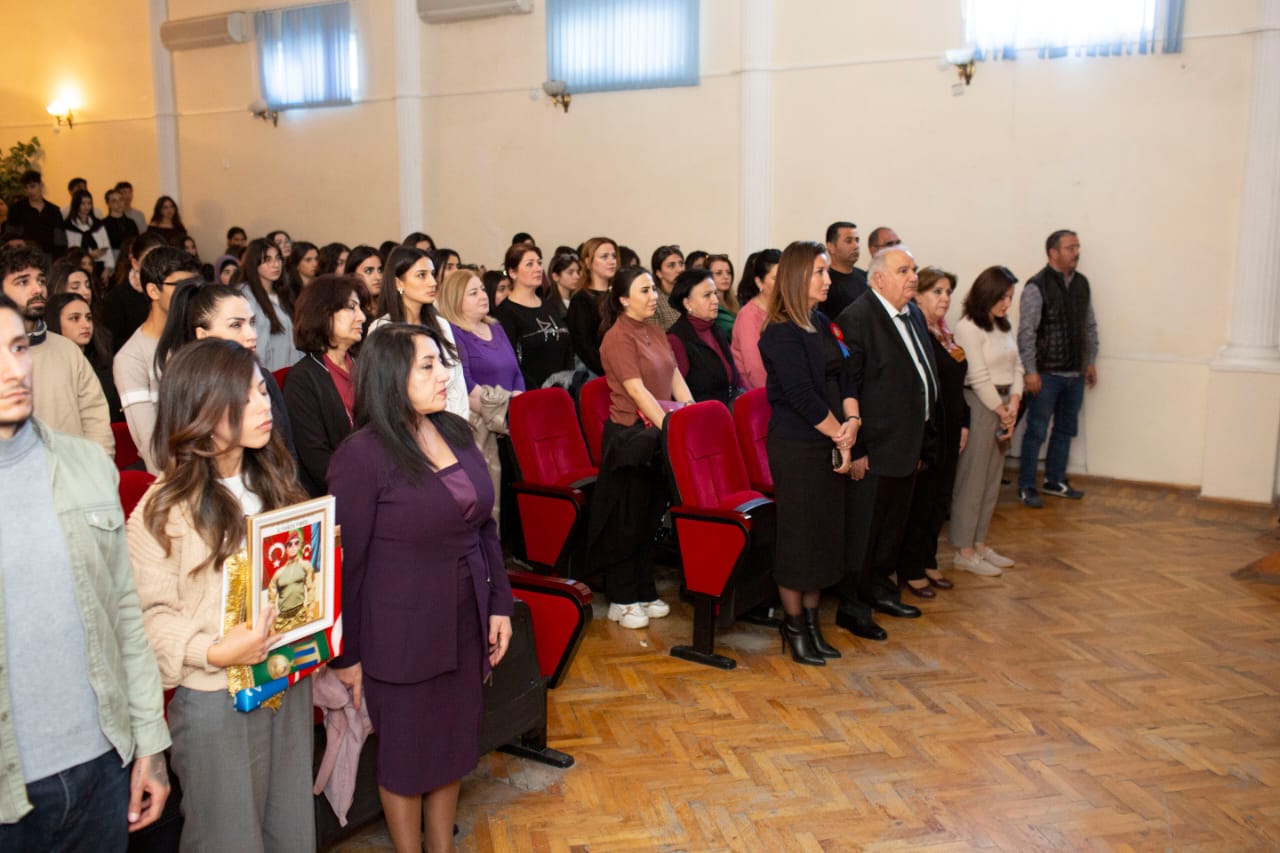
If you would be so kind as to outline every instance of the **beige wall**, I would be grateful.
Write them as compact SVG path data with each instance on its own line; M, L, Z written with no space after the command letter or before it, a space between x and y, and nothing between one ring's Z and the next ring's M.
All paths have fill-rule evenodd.
M981 268L1003 262L1025 279L1044 264L1043 237L1060 226L1079 230L1084 248L1081 269L1091 278L1101 337L1100 385L1088 398L1072 466L1098 475L1200 485L1207 412L1208 363L1225 341L1242 177L1250 65L1249 39L1242 35L1196 38L1195 33L1243 28L1252 22L1252 2L1192 5L1182 55L982 63L963 97L951 96L952 73L937 71L936 56L963 41L958 3L913 0L878 18L869 17L869 4L822 3L831 25L816 29L797 16L778 16L775 64L782 69L774 82L774 239L780 244L837 218L852 218L864 228L892 224L924 263L936 263L959 273L962 293ZM812 125L813 116L823 116L822 131Z
M179 138L179 162L184 214L202 246L222 247L226 229L236 223L256 237L278 227L318 244L332 241L377 243L396 235L398 194L396 144L391 79L391 58L377 47L392 42L390 3L371 0L353 2L353 23L366 47L362 52L360 102L350 106L282 113L277 127L251 117L247 106L259 97L255 43L178 52L173 55ZM244 4L233 0L169 0L170 18L182 18L244 9Z
M982 63L963 97L951 96L954 74L937 70L936 56L963 41L959 1L775 0L771 69L773 174L767 176L773 244L818 237L833 218L894 226L924 262L956 270L964 287L986 265L1003 262L1025 279L1043 263L1042 239L1057 226L1079 230L1101 331L1100 386L1089 395L1073 464L1093 474L1196 485L1212 482L1211 494L1259 499L1258 476L1206 470L1206 431L1221 405L1246 406L1239 394L1210 392L1209 364L1227 336L1247 122L1253 0L1190 4L1181 55ZM399 157L423 158L423 228L470 259L496 265L511 233L528 229L547 247L605 233L647 255L660 242L729 252L739 259L758 246L738 246L740 210L748 202L740 184L740 13L738 0L703 0L703 84L693 88L576 96L566 116L537 91L545 74L543 2L533 14L420 28L419 76L396 74L394 0L352 0L362 47L362 83L355 106L285 114L276 129L248 117L246 105L258 96L253 44L175 54L181 205L203 247L217 246L233 221L255 232L284 226L298 239L373 242L401 236ZM19 46L18 65L31 67L19 93L12 79L0 80L1 115L9 138L40 131L49 151L50 186L84 171L95 189L130 174L145 205L153 194L156 156L145 4L135 0L106 11L101 4L76 4L90 20L79 30L115 38L82 38L82 50L61 50L64 28L31 11L19 12L37 36ZM69 69L85 88L84 129L50 135L42 107ZM396 98L424 116L420 152L402 150ZM244 8L234 0L168 0L173 19ZM1274 417L1258 433L1277 433Z
M1275 496L1275 483L1277 443L1275 425L1280 419L1280 374L1251 373L1217 370L1209 374L1206 408L1208 415L1205 429L1203 478L1200 484L1204 496L1266 503Z
M652 249L665 242L738 254L738 79L738 4L732 0L704 0L703 83L698 87L575 96L567 115L552 105L539 91L546 74L543 3L532 14L424 27L422 88L428 93L428 133L434 147L427 178L430 234L468 256L496 265L515 231L528 230L545 246L575 245L596 234L608 235L636 249L647 264Z
M16 141L38 136L45 154L42 166L48 198L62 206L69 202L65 186L71 177L86 177L99 209L104 209L103 192L120 180L129 180L135 186L135 203L150 215L150 203L158 193L151 57L147 39L147 4L133 0L117 3L4 3L5 48L5 73L0 74L0 146L6 151ZM58 130L44 108L51 102L68 96L79 104L74 111L74 128ZM61 7L73 10L71 18L49 13Z

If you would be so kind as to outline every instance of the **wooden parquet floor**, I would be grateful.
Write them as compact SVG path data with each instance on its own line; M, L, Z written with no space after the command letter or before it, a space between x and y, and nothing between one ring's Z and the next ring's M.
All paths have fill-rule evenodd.
M622 630L599 613L565 683L550 695L551 745L576 757L575 767L560 772L501 754L487 755L465 783L459 813L462 851L627 851L1280 850L1280 587L1231 575L1280 547L1274 513L1207 503L1183 492L1078 480L1089 493L1082 503L1049 499L1039 512L1019 507L1007 487L990 541L1020 564L994 580L951 570L957 588L921 605L926 615L916 621L877 617L890 634L889 643L866 642L832 626L827 633L845 657L824 668L800 667L779 653L778 634L743 624L721 638L722 649L739 659L738 669L724 673L672 658L666 650L689 636L690 609L674 599L675 575L663 584L674 613L643 631ZM347 852L392 849L380 824L335 849Z

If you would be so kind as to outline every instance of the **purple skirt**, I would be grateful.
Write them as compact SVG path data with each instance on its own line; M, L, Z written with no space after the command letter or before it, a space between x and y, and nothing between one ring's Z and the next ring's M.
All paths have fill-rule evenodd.
M482 680L483 654L477 604L471 575L464 560L458 570L457 669L421 682L406 684L389 683L364 675L364 694L373 727L378 737L377 778L379 785L394 793L407 796L420 795L463 778L476 767L479 757L479 742L483 708Z

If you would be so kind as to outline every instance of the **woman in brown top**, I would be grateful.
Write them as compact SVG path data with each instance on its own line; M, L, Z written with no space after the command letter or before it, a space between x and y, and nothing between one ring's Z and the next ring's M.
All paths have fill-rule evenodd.
M609 618L628 628L644 628L650 619L666 616L670 607L658 598L648 546L665 510L666 500L661 426L671 403L690 404L693 398L680 372L663 329L649 320L657 309L658 290L647 270L630 266L613 277L603 308L605 333L599 353L610 390L610 419L604 428L602 464L594 492L588 543L594 566L604 572L606 593L610 599Z

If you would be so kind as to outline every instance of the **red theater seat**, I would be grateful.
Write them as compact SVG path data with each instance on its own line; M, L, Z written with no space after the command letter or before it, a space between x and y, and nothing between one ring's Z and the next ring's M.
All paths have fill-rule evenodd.
M516 604L513 614L513 637L507 655L495 670L490 684L485 690L484 713L481 729L481 751L499 750L561 768L573 765L573 757L547 746L547 710L546 691L558 685L569 668L592 616L591 592L579 582L515 570L508 572Z
M126 520L131 515L143 495L155 480L154 476L144 471L126 470L120 472L118 486L118 494ZM174 693L173 689L164 691L164 704L166 708Z
M519 470L517 481L513 484L528 563L545 571L565 575L572 575L571 565L579 542L584 534L589 490L599 472L589 457L571 397L563 388L545 388L526 392L512 397L508 410L511 444Z
M751 488L771 497L775 491L766 450L766 439L771 412L765 388L757 388L743 394L734 401L733 415L738 442Z
M137 504L155 479L153 475L143 471L125 470L119 473L118 492L122 508L126 518L130 516Z
M773 501L751 487L728 409L720 402L704 402L673 411L663 423L676 497L671 513L683 568L685 587L693 599L695 608L692 644L672 647L671 655L728 670L736 666L734 659L714 653L716 624L725 627L746 611L772 600L777 595L771 572L776 524Z
M592 593L584 584L570 579L549 577L517 570L507 570L515 597L529 605L533 620L533 631L540 673L546 687L552 690L560 685L577 652L592 617Z
M115 445L114 462L118 470L123 470L140 461L140 456L134 441L125 422L111 423Z
M582 432L585 438L593 463L598 466L601 462L604 425L609 419L610 395L607 381L603 376L583 384L579 394L579 408Z

